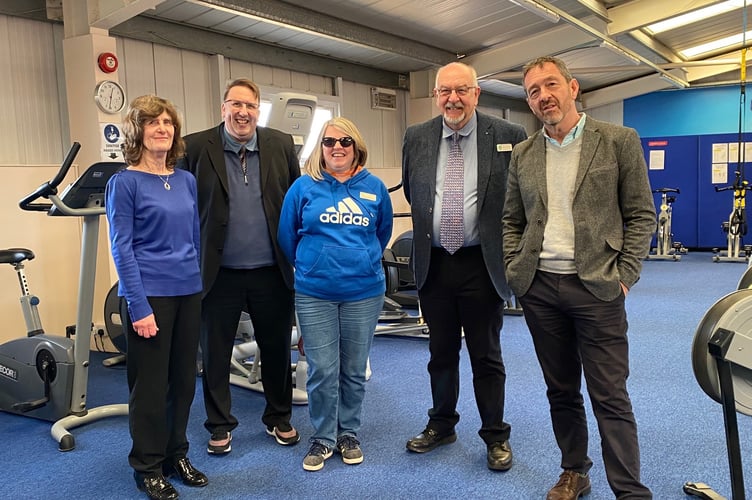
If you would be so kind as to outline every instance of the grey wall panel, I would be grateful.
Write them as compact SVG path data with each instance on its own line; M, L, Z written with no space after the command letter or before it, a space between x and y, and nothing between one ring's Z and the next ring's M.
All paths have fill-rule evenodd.
M10 164L45 163L59 163L62 148L60 108L62 99L59 93L55 46L53 36L53 25L24 19L0 16L0 67L4 68L0 73L0 104L3 110L3 118L0 122L0 163Z

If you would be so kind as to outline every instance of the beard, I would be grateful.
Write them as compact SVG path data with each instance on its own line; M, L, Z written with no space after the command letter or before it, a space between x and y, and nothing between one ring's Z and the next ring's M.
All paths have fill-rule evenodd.
M467 116L464 111L464 107L456 106L446 106L443 116L445 121L448 125L456 125L463 122ZM447 113L447 109L456 110L460 110L463 112L458 116L451 116Z
M544 124L549 125L555 125L562 121L564 114L562 109L557 104L553 109L544 112L541 108L539 111L539 118ZM540 106L543 108L550 103L545 103Z

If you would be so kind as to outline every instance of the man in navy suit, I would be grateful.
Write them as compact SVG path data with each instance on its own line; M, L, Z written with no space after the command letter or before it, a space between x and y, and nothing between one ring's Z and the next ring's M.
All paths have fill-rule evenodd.
M512 451L509 443L510 425L504 421L505 368L502 360L500 339L505 299L510 299L502 262L501 217L512 147L527 137L521 126L476 111L480 92L475 69L456 61L438 69L434 93L441 116L408 128L403 141L403 183L406 199L410 203L413 226L413 252L411 262L415 275L421 308L429 328L430 361L427 366L431 381L432 407L428 412L429 420L423 432L407 441L407 450L422 453L456 440L455 426L460 419L456 409L459 390L459 361L463 330L472 368L475 397L481 420L480 436L485 443L488 469L507 470L512 466ZM460 225L457 243L447 244L442 226L442 211L452 198L457 199L456 217ZM454 194L451 171L459 171L459 194Z
M249 313L261 354L261 375L266 403L262 419L267 431L280 445L296 444L301 437L290 423L292 410L291 335L294 315L293 270L277 244L277 232L282 203L287 189L301 174L292 136L273 129L257 127L261 94L256 84L249 79L236 79L225 90L222 106L223 121L219 126L186 136L186 155L178 165L193 173L197 180L201 238L201 268L203 284L201 349L203 362L203 392L207 418L204 425L211 435L207 448L209 454L221 455L231 452L232 431L239 423L232 414L229 380L231 355L241 313L244 309Z
M504 258L509 283L521 303L546 383L554 434L562 455L560 479L548 493L547 500L574 500L592 490L588 473L593 464L588 455L588 430L581 386L583 372L600 435L603 460L609 484L617 499L652 499L652 493L640 482L640 463L636 424L626 385L629 369L625 300L628 290L637 282L655 227L655 210L640 138L633 129L596 120L577 111L575 100L580 87L562 60L552 57L541 57L524 66L523 81L530 109L543 123L543 128L513 150L503 222Z

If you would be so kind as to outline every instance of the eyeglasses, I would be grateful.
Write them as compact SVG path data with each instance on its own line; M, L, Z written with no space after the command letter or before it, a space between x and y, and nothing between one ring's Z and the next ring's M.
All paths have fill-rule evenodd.
M322 138L321 144L327 147L334 147L338 141L343 148L349 147L355 143L354 138L347 136L338 139L331 137L326 137Z
M436 95L443 97L450 97L453 92L459 97L464 97L468 95L471 89L476 89L478 86L462 86L455 88L448 88L444 87L436 89L434 89Z
M259 109L260 105L256 103L252 103L241 101L228 99L224 101L225 104L229 104L233 110L241 111L244 107L251 111L255 111Z

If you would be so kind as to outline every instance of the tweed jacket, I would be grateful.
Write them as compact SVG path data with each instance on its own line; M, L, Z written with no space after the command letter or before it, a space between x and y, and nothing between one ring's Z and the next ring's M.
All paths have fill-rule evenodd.
M201 270L204 296L211 289L219 270L229 216L228 178L222 139L222 123L219 126L185 136L186 154L178 163L178 168L183 168L193 173L197 179L199 212L201 233ZM282 202L289 187L300 175L300 167L291 135L269 128L257 127L261 189L265 214L276 261L288 287L293 289L293 270L278 245L277 234Z
M527 138L523 127L476 111L477 117L478 184L477 189L478 223L481 247L487 271L499 296L507 300L512 296L505 279L502 258L501 220L507 176L512 147ZM418 289L422 288L429 272L432 241L434 203L436 191L436 171L444 117L438 116L431 120L409 127L404 136L402 155L403 181L404 194L411 207L413 226L413 251L411 261Z
M655 208L642 147L636 130L600 121L587 117L584 125L580 160L575 182L572 209L574 224L574 257L577 274L587 289L597 298L604 301L614 300L621 292L620 281L630 289L638 280L656 224ZM509 283L516 296L523 296L528 290L535 275L547 220L546 140L541 129L513 150L503 220L504 260Z

